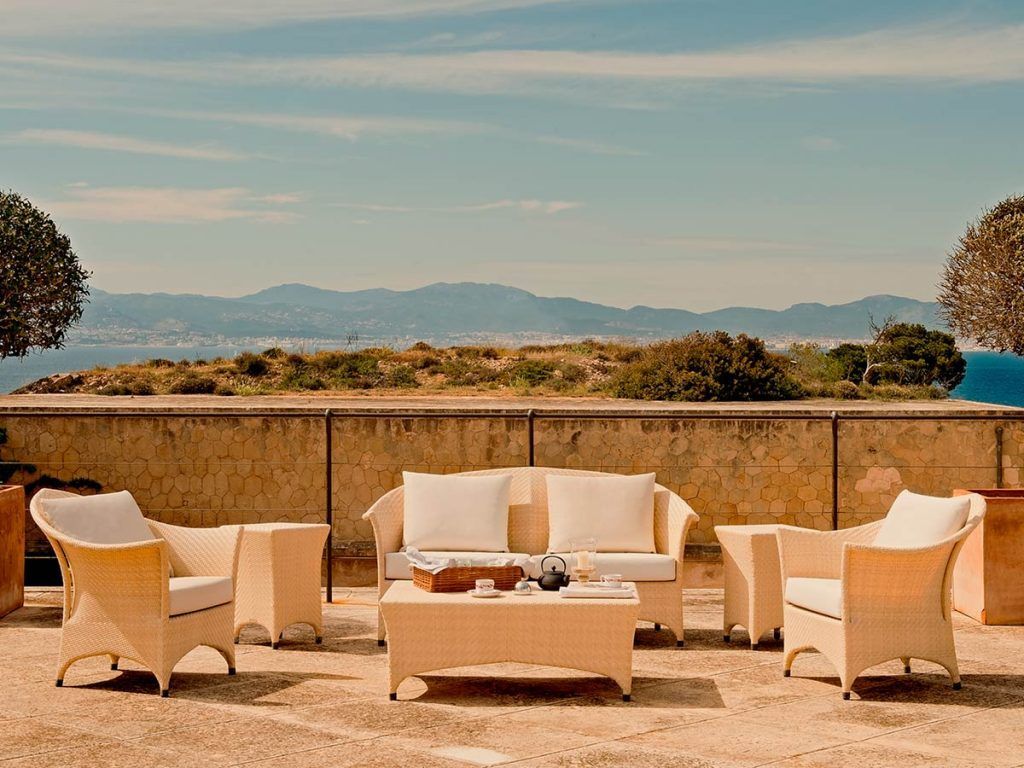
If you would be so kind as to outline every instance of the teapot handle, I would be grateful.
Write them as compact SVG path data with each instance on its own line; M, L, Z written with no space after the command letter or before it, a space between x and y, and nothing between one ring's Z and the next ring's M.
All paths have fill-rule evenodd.
M561 556L550 554L541 559L540 566L542 573L544 569L544 564L547 559L553 558L558 560L562 563L563 569L563 573L567 571L567 563Z

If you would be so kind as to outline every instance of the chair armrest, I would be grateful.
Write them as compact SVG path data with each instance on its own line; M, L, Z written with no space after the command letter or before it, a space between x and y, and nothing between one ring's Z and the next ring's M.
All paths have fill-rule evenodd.
M158 539L126 544L94 544L61 537L59 543L67 559L74 582L74 592L68 614L71 620L85 608L91 614L104 616L115 621L122 619L141 625L154 621L163 621L169 614L168 551L167 543Z
M982 514L971 518L961 530L941 541L924 547L904 548L880 547L865 543L847 543L844 548L842 562L843 600L843 616L850 620L858 620L899 615L906 621L916 616L934 618L938 611L948 621L951 609L951 583L954 564L966 539L980 522Z
M171 525L147 519L152 532L167 544L170 563L176 576L215 576L236 578L242 530L241 526L223 526L215 528L192 528Z
M783 585L788 577L841 578L844 546L849 543L868 543L873 540L882 522L878 521L866 525L834 531L825 531L781 525L776 532L777 537Z

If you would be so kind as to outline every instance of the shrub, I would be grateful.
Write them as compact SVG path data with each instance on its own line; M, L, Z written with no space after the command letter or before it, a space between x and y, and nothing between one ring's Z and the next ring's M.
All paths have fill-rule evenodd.
M315 372L310 370L304 365L300 366L289 366L281 380L281 386L283 389L296 391L317 391L326 389L327 385L323 378Z
M235 368L241 374L249 376L258 377L266 375L270 369L269 363L261 356L248 352L241 352L235 359Z
M832 388L832 395L839 399L859 399L861 395L859 387L853 382L845 379L835 383Z
M385 386L393 388L414 388L420 385L416 378L414 369L410 365L400 364L387 371L385 375Z
M475 386L497 380L500 374L493 368L477 361L470 361L459 357L444 361L440 367L439 372L444 375L446 386Z
M649 400L711 401L744 401L792 399L800 396L800 386L787 374L785 358L768 353L762 340L741 334L734 338L721 331L710 333L695 332L683 338L654 344L644 349L638 361L623 364L613 376L610 385L611 392L618 397Z
M146 366L153 368L169 368L174 367L175 363L169 359L163 358L153 358L146 361Z
M368 389L383 384L384 375L380 367L380 356L388 352L380 350L365 350L358 352L344 352L336 351L319 353L310 360L311 366L327 375L332 384L337 388Z
M235 389L228 385L224 384L216 385L216 387L213 394L220 396L235 396L236 394Z
M186 395L203 394L210 394L214 393L217 387L217 382L212 378L208 376L203 376L192 373L188 373L173 382L169 388L170 394L182 394Z
M553 362L539 359L525 359L516 363L507 370L506 375L507 379L512 386L519 386L534 387L548 382L555 376L556 366Z
M284 350L280 347L275 346L267 349L260 353L261 357L272 360L276 360L285 357L286 354Z
M143 381L135 381L133 382L121 382L108 384L98 389L96 394L108 396L151 396L155 394L155 390L149 382Z
M430 344L424 341L418 341L408 348L408 351L425 352L430 352L434 350L434 347Z

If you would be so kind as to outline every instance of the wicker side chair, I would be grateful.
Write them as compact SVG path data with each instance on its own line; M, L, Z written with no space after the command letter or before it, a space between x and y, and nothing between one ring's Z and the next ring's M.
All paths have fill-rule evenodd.
M961 686L953 634L951 598L952 572L963 543L984 518L986 503L979 494L970 494L967 520L957 532L924 546L893 547L873 544L885 520L847 529L826 532L783 526L777 531L783 582L787 591L784 608L784 675L789 677L795 657L802 651L816 649L835 666L839 674L843 699L850 699L853 682L866 668L899 658L908 674L912 657L932 662L946 668L957 691ZM817 611L793 603L789 591L792 579L814 582L820 588Z
M218 651L228 664L228 675L235 675L235 654L233 642L234 588L241 534L238 526L201 529L186 528L145 520L154 538L122 543L97 543L76 539L56 527L46 507L56 499L87 498L47 488L34 495L30 505L31 516L48 539L59 561L64 585L63 622L56 685L62 686L66 671L77 660L95 656L108 656L115 671L121 658L131 659L147 667L157 679L162 697L168 697L173 666L191 650L204 644ZM211 586L218 594L211 600Z

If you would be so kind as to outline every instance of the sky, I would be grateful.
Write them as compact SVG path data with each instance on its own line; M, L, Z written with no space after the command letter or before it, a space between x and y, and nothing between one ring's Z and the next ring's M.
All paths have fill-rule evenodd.
M490 282L626 307L640 304L702 311L736 305L782 308L798 302L842 303L881 292L932 300L943 260L967 222L1006 195L1024 193L1024 2L912 2L648 0L133 0L0 0L0 188L19 192L50 213L103 290L241 295L278 283L301 282L332 289L411 288L435 282Z

